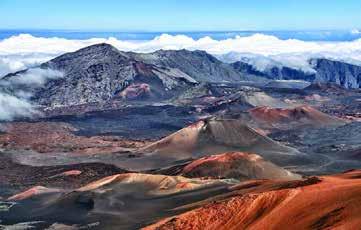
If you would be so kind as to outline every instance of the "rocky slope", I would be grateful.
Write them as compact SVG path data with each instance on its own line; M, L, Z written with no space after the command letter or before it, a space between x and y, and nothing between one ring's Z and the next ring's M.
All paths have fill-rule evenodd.
M314 108L306 105L303 105L292 108L282 108L260 107L253 108L248 111L253 120L261 126L259 127L268 128L276 128L291 129L297 127L299 128L307 126L316 127L332 126L337 127L347 123L343 120L329 115L321 112Z
M328 82L333 82L346 88L361 88L361 67L359 66L346 63L342 62L325 59L313 59L309 61L313 67L317 72L315 76L315 81Z
M34 100L44 105L69 105L103 101L107 101L115 97L127 99L156 99L158 100L171 97L176 91L196 83L196 81L188 75L176 69L165 67L160 67L135 60L129 53L122 52L107 44L99 44L82 49L73 53L65 54L52 60L44 64L40 67L59 70L64 73L64 77L56 80L47 82L43 88L35 93Z
M241 75L230 66L225 63L223 63L213 56L204 51L197 50L195 51L189 51L184 49L182 50L160 50L152 53L146 54L134 54L135 58L143 62L159 66L164 66L178 69L187 74L199 82L237 82L241 80L251 80L244 75Z
M306 72L300 69L291 68L286 66L274 66L266 69L262 71L257 69L256 67L252 65L242 61L238 61L231 64L234 69L245 75L250 74L264 77L269 79L286 80L300 80L312 82L330 82L335 83L346 88L361 88L361 66L354 65L339 61L336 61L323 58L309 60L309 64L314 70L314 72Z
M158 102L170 98L200 82L236 82L247 79L227 64L223 63L204 51L189 51L185 50L173 51L165 51L161 50L153 53L144 54L120 51L108 44L96 44L71 53L67 53L42 64L40 68L45 71L59 71L64 76L56 78L49 78L44 84L35 88L31 87L32 101L38 104L46 106L68 106L80 104L109 101L113 99L122 100L152 100ZM7 85L12 82L13 91L29 88L23 80L14 85L12 79L17 78L21 79L30 70L24 70L13 74L9 74L2 79L2 84Z
M270 79L285 80L298 80L313 81L314 79L313 74L303 72L303 71L285 66L280 67L276 66L271 67L264 70L263 71L259 70L254 66L246 62L240 61L238 61L231 64L235 70L236 70L243 74L250 74Z

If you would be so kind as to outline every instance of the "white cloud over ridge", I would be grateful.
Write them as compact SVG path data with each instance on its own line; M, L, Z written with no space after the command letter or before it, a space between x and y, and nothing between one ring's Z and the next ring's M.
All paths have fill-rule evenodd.
M107 38L95 38L83 40L75 40L60 38L49 38L37 37L27 34L21 34L0 41L0 75L7 71L13 71L43 62L64 53L73 51L91 45L104 42L110 44L123 51L148 52L152 52L161 49L169 49L174 50L178 49L203 50L229 61L235 61L245 56L254 59L252 63L263 69L267 59L270 65L275 63L311 71L307 61L311 57L325 57L357 64L361 64L361 39L352 41L338 42L317 42L303 41L294 39L282 40L274 36L260 34L256 34L247 37L235 36L237 37L221 40L215 40L209 37L204 37L197 40L184 35L172 35L164 34L148 41L131 41L119 40L113 37ZM4 66L8 65L7 70Z
M29 67L36 66L46 61L47 61L53 57L54 56L46 53L42 53L30 52L28 53L23 53L5 54L1 54L0 52L0 77L6 75L7 73L11 73L15 72L19 70L25 69Z
M32 96L32 90L36 88L41 87L45 84L47 80L59 78L63 77L63 73L55 70L35 68L32 68L25 72L26 73L19 74L8 79L0 81L0 121L7 121L15 119L13 118L30 117L39 113L34 105L30 103L28 99Z
M40 87L44 84L45 84L47 80L61 78L63 77L63 73L59 71L55 70L48 69L32 68L25 72L25 73L14 76L10 78L7 82L12 85L24 85L36 87Z

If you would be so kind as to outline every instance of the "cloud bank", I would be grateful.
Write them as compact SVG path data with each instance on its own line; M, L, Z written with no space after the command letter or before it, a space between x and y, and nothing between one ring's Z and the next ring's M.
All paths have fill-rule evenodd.
M204 37L197 40L184 35L172 35L164 34L148 41L131 41L119 40L113 37L107 38L95 38L83 40L75 40L60 38L49 38L37 37L27 34L21 34L0 41L0 75L5 73L24 68L29 66L33 66L67 52L75 51L80 48L99 43L108 43L123 51L148 52L152 52L161 49L166 49L177 50L175 49L204 50L220 58L230 62L238 60L243 57L247 57L255 63L258 67L263 68L269 64L278 64L307 70L311 70L307 60L313 57L325 57L357 64L361 64L361 39L344 42L318 42L304 41L293 39L283 40L273 36L261 34L256 34L246 37L236 36L232 38L221 40L215 40L209 37Z

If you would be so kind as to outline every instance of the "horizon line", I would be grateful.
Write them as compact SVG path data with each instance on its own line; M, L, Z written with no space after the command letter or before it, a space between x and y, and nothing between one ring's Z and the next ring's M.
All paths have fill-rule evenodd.
M114 29L65 29L35 28L0 28L0 31L22 31L20 30L29 31L52 31L57 32L55 31L68 32L106 32L129 33L181 33L185 32L186 33L194 32L205 33L210 32L214 33L231 32L311 32L342 31L349 31L361 29L361 28L354 28L332 29L328 29L324 28L318 29L248 29L244 29L235 30L237 29L223 30L193 30L194 29L186 30L142 30L144 29L138 30Z

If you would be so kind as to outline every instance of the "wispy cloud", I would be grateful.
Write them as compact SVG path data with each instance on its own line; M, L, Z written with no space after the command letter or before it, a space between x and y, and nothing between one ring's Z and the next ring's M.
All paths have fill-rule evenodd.
M356 35L361 34L361 31L358 29L352 29L351 31L351 35L352 34Z
M29 99L32 95L32 90L36 88L41 87L49 80L63 77L62 73L58 71L47 69L33 68L35 69L29 69L26 73L19 74L10 78L1 80L0 83L0 120L6 120L6 121L22 117L31 117L34 115L39 113L36 109L36 105L30 103Z
M13 119L15 118L26 117L30 117L37 113L32 104L21 98L8 94L4 92L0 92L0 120L4 121L8 121Z
M48 69L34 68L30 69L24 73L16 75L10 78L6 81L9 84L13 86L16 85L25 85L29 86L40 87L48 81L48 80L61 78L64 76L62 72L56 70Z

